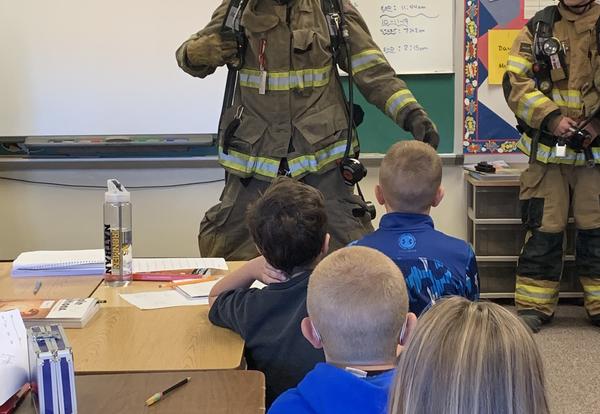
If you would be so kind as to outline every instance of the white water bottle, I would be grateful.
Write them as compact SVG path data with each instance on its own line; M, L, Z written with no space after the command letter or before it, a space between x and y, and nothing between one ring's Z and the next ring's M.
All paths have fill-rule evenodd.
M105 283L110 286L125 286L131 281L132 275L132 209L130 193L115 179L109 179L107 183L108 190L105 194L104 211L104 239L105 261Z

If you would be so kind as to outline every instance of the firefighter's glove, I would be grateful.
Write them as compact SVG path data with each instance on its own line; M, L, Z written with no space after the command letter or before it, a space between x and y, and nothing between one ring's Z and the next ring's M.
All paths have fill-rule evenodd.
M407 129L412 133L413 137L417 140L422 141L437 149L439 142L439 135L435 125L423 110L417 110L410 113L406 122Z
M556 120L551 121L550 126L553 135L557 137L567 138L573 134L573 129L577 127L577 122L571 118L566 116L556 117Z
M212 34L200 36L196 39L189 41L186 47L186 54L189 64L194 67L203 66L217 67L227 64L231 64L235 65L240 62L237 54L238 50L236 41L230 40L222 40L219 34L214 33Z

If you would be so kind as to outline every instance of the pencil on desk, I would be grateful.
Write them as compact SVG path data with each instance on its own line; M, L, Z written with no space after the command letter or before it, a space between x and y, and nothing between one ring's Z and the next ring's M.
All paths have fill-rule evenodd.
M185 384L191 380L191 377L187 377L162 392L156 393L150 397L145 401L145 406L149 406L161 400L165 395L174 390Z
M174 281L163 285L159 285L159 287L169 287L173 288L177 286L193 284L202 283L217 280L218 278L214 276L209 276L199 279L188 280L178 281Z
M36 281L35 284L33 291L33 295L36 295L39 291L41 289L42 283L41 281Z

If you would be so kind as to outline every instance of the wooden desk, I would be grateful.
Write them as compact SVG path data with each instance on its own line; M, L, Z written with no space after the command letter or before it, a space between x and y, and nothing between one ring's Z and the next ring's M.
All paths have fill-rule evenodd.
M243 340L232 331L214 326L208 320L208 306L192 306L151 310L140 310L122 299L118 294L158 290L159 282L132 282L129 286L117 288L101 284L92 296L108 301L101 308L98 314L84 329L68 329L67 334L73 348L76 373L150 372L155 371L233 369L240 367L243 354ZM241 262L229 263L231 271L240 266Z
M0 264L0 299L5 300L30 299L34 298L47 299L52 299L90 297L103 280L101 276L36 277L14 278L10 276L11 266L11 262L4 262ZM43 283L37 295L33 296L34 283L39 280Z
M213 326L208 319L208 306L194 306L142 311L130 305L119 307L102 307L92 321L83 329L67 329L67 334L73 349L76 373L104 373L190 370L235 369L241 365L244 342L239 336L231 331Z
M126 413L159 413L164 414L197 413L226 414L265 413L265 382L264 375L257 371L211 371L207 372L136 374L102 375L76 376L76 387L79 412L87 414ZM144 401L153 394L167 388L186 376L192 377L189 383L174 391L162 400L149 407L144 406ZM31 398L17 410L17 414L27 414L34 413Z
M100 277L59 277L16 279L10 277L10 263L2 263L0 269L0 299L27 299L33 297L32 291L36 280L43 280L42 288L36 297L47 299L93 296L107 301L84 329L67 329L67 334L73 349L76 373L109 373L193 370L235 369L241 366L244 342L239 336L231 331L216 327L208 321L208 306L193 306L142 311L120 298L119 294L157 290L159 282L132 282L128 287L116 288L105 286ZM231 271L241 266L244 262L233 262L229 264Z

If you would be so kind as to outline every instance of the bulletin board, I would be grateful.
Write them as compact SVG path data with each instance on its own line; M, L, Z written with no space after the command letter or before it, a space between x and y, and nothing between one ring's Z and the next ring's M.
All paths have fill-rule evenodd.
M539 10L550 4L556 4L554 0L467 0L465 4L465 35L464 50L465 68L464 72L463 149L464 154L503 154L518 153L516 143L521 135L516 129L516 117L506 104L501 84L501 80L509 50L515 37L533 15Z

